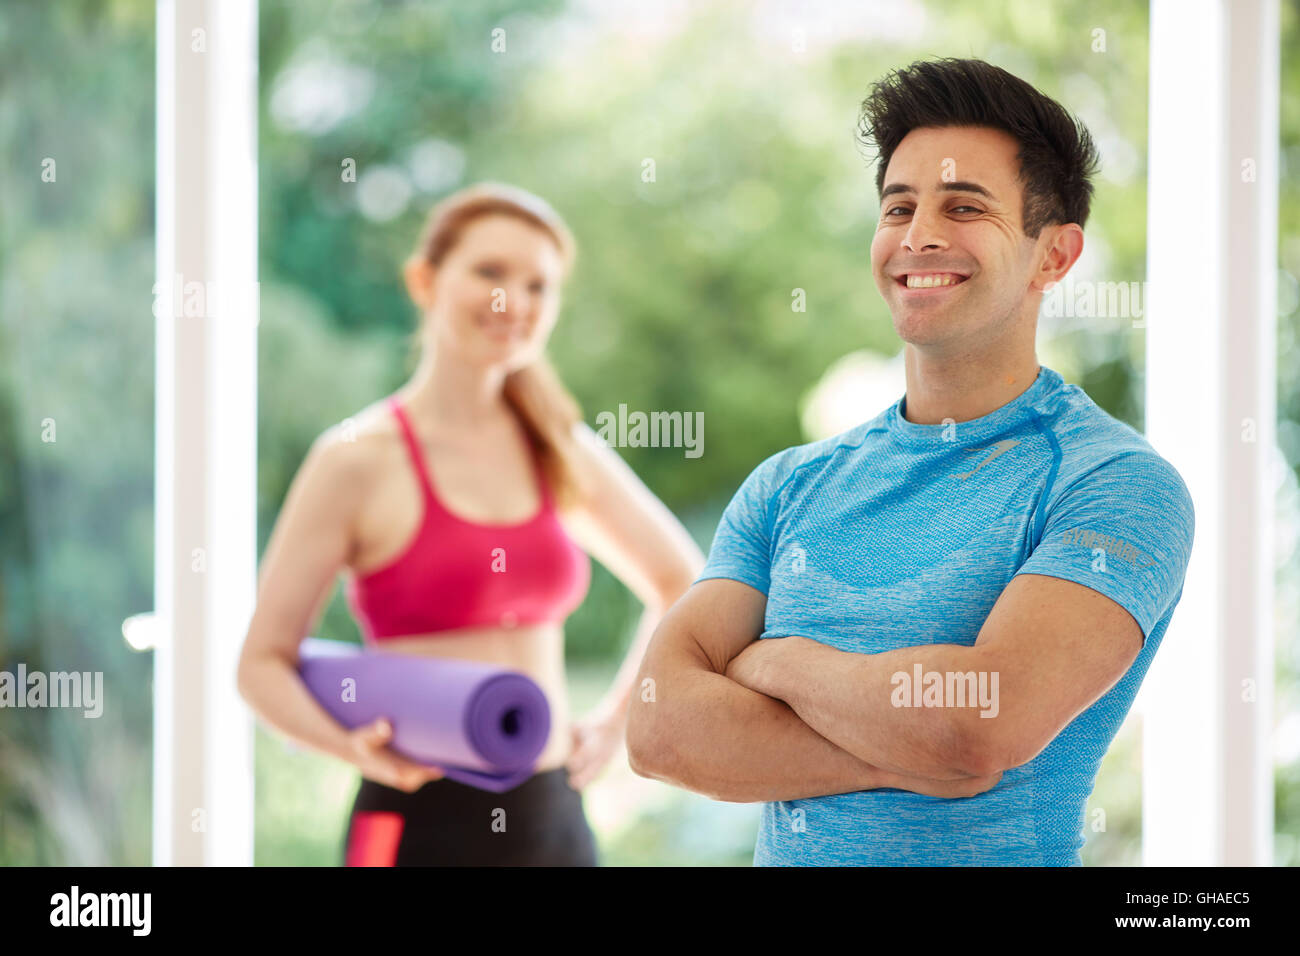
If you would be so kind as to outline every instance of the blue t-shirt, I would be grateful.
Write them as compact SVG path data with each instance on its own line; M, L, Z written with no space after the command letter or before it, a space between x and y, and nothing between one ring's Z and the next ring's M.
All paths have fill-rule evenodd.
M766 459L751 473L725 510L700 579L727 578L752 586L767 596L763 638L802 635L847 652L874 653L930 643L972 645L998 597L1016 574L1029 573L1067 579L1096 590L1128 609L1141 628L1145 644L1120 682L1072 721L1032 762L1005 772L995 788L970 798L942 799L892 788L764 803L754 865L1080 865L1086 805L1100 762L1127 713L1179 600L1194 538L1193 502L1180 475L1137 431L1110 416L1051 368L1042 367L1028 390L988 415L967 422L927 425L905 420L905 397L871 420L835 437L787 449Z

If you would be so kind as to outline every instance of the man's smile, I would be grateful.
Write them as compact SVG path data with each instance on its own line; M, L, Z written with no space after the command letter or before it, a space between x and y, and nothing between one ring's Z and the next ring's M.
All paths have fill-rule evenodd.
M969 277L959 273L943 272L918 272L902 274L892 280L897 284L905 297L928 296L941 295L964 283Z

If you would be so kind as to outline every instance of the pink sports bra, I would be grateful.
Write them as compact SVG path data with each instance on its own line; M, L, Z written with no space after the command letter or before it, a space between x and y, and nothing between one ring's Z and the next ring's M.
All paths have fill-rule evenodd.
M590 582L590 563L585 552L572 541L557 518L549 488L535 453L533 463L542 503L536 516L515 524L483 524L463 519L446 510L435 493L419 442L396 395L387 402L400 425L422 489L424 517L412 543L391 562L360 577L351 577L346 587L346 599L367 642L464 628L512 626L563 621L582 601Z

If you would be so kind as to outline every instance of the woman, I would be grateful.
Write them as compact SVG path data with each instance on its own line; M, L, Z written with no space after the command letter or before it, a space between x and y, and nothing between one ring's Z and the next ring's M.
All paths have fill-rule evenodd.
M344 861L350 865L472 864L595 865L598 858L579 794L622 743L628 701L641 657L660 615L690 586L704 558L682 525L582 420L542 353L559 311L561 281L569 274L575 248L568 229L546 202L516 188L486 183L452 195L432 209L417 250L404 267L407 290L420 312L421 361L406 386L316 439L293 482L263 558L257 604L238 666L240 692L263 721L294 741L354 763L363 775L349 822ZM384 720L349 731L329 717L297 676L298 651L345 567L348 599L367 643L389 652L469 659L524 672L539 684L551 704L552 730L532 778L507 793L484 793L387 749L391 728ZM570 721L564 672L563 621L588 588L589 564L586 551L598 558L639 597L646 607L624 664L594 714Z

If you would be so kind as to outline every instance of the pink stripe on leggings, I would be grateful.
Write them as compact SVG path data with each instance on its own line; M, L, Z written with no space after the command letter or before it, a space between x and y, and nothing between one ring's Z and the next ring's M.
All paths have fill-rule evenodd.
M368 811L355 814L351 826L351 832L345 858L345 866L393 867L395 863L404 823L402 815L395 812Z

